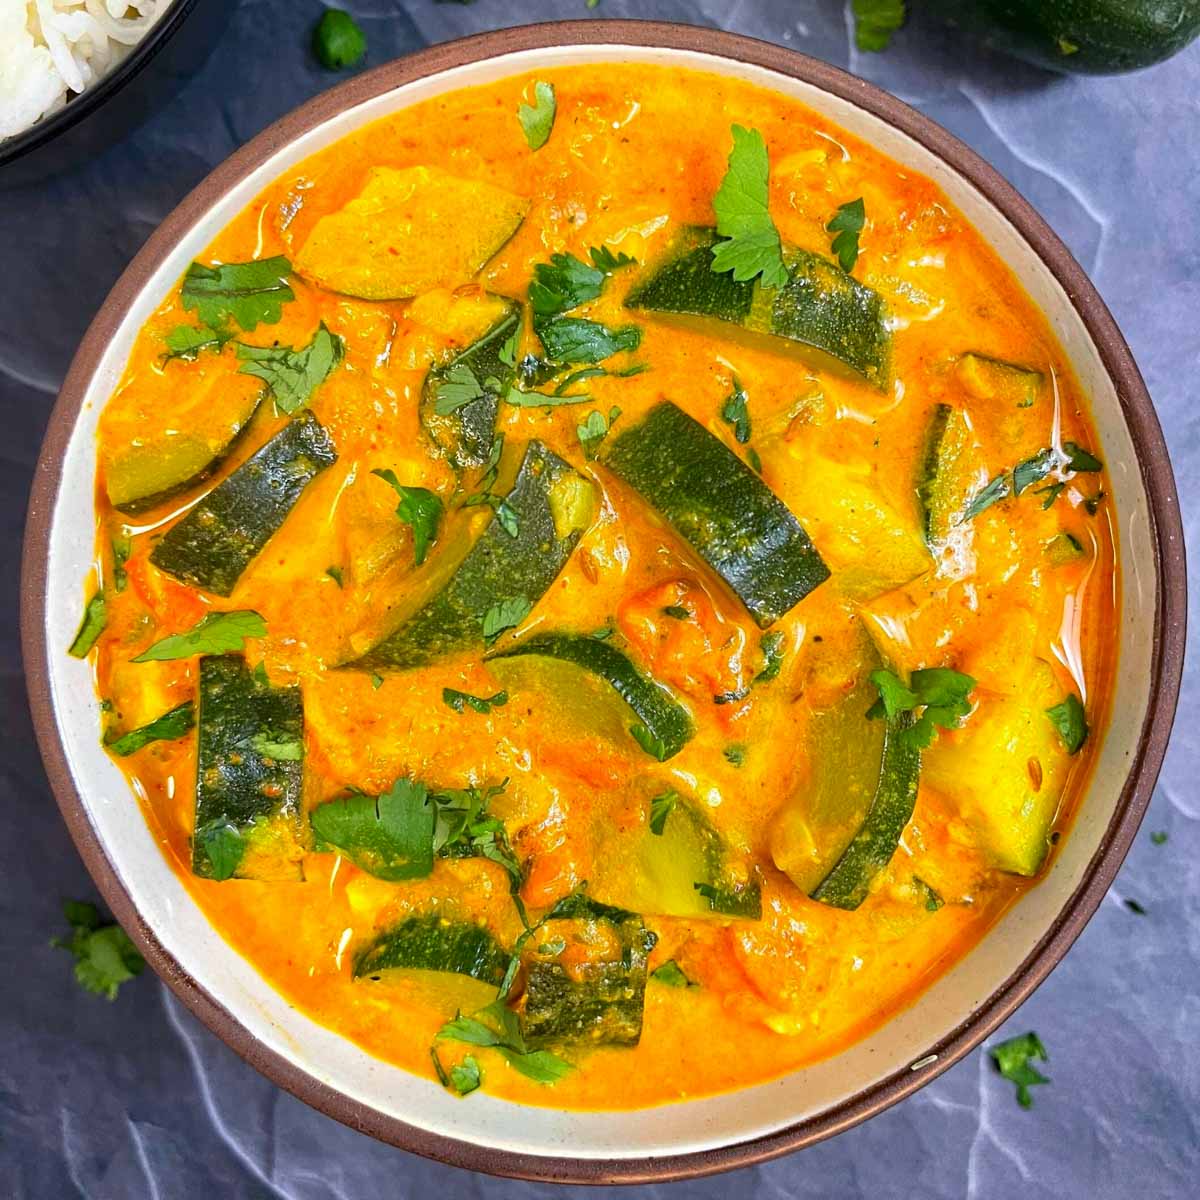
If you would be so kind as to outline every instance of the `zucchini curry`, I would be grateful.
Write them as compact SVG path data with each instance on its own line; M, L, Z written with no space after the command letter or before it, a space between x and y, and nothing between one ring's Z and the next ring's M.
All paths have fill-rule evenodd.
M73 654L92 657L107 744L189 890L220 933L298 1008L378 1056L454 1089L577 1109L640 1107L758 1083L835 1053L887 1020L972 946L1041 871L1067 823L1104 721L1114 653L1116 550L1098 444L1077 384L1042 315L940 189L795 102L734 80L650 66L602 64L504 80L397 111L288 170L222 232L147 322L99 425L97 577Z

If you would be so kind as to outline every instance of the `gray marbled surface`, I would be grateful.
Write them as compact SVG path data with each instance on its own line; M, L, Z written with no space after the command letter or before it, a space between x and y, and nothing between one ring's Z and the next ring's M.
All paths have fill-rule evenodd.
M235 1200L442 1196L521 1200L562 1190L495 1180L436 1165L370 1141L309 1109L261 1078L184 1011L153 976L137 980L111 1005L76 988L67 956L46 943L60 929L59 898L95 895L54 805L34 746L16 639L18 548L31 472L48 410L80 335L121 269L168 210L219 161L275 118L334 81L307 57L307 34L322 5L310 0L244 0L215 57L140 132L75 174L0 196L0 544L0 960L0 1196L44 1200ZM1049 1049L1051 1080L1025 1112L979 1050L908 1101L832 1141L767 1166L705 1181L643 1189L665 1197L886 1197L1159 1198L1200 1194L1200 821L1199 674L1191 665L1171 751L1145 826L1110 896L1065 961L999 1036L1037 1029ZM362 20L374 63L468 32L556 17L650 17L732 28L813 54L879 82L947 126L993 162L1049 219L1096 281L1128 337L1159 407L1180 485L1190 550L1200 562L1200 427L1196 396L1200 365L1200 45L1148 73L1112 79L1061 79L994 56L917 23L883 56L860 56L851 49L843 0L605 0L590 14L582 0L481 0L470 7L423 0L340 0ZM1168 831L1166 844L1151 844L1149 830ZM1122 903L1130 897L1146 907L1139 917Z

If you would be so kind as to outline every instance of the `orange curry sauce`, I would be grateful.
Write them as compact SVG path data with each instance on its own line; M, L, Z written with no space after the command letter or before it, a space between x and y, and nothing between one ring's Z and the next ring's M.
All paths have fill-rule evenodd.
M963 523L938 553L925 549L917 489L932 411L943 402L967 411L984 467L979 485L1054 442L1097 446L1078 386L1040 311L937 188L795 102L734 80L646 66L596 65L546 73L557 89L557 117L547 145L531 153L515 114L534 79L521 76L440 97L380 120L286 172L215 238L203 263L297 255L317 220L355 198L372 166L428 166L497 185L530 202L523 224L466 289L377 303L323 291L296 275L280 321L237 336L248 343L305 346L321 322L344 341L346 355L310 401L337 448L338 462L315 479L227 600L185 585L148 562L156 540L210 482L133 518L109 506L104 465L115 450L224 389L259 390L229 347L188 361L164 359L164 335L194 320L174 290L144 327L101 423L97 521L109 617L95 659L108 733L135 729L195 695L199 660L132 663L149 645L221 608L258 611L269 631L244 649L276 685L299 684L304 700L304 804L308 810L353 788L376 796L405 774L444 788L509 783L492 805L524 869L523 900L534 915L586 881L619 871L621 838L645 835L647 796L671 787L693 798L762 888L762 920L645 916L658 938L649 967L673 959L697 988L647 984L641 1043L565 1054L577 1067L550 1087L525 1078L493 1051L440 1041L445 1065L476 1054L487 1092L523 1102L575 1108L630 1108L700 1096L767 1080L835 1053L885 1022L979 940L1030 880L998 869L957 786L955 761L987 706L1031 694L1030 663L1052 674L1054 694L1083 693L1093 733L1082 752L1057 764L1016 761L1003 745L980 751L977 768L1066 783L1053 829L1064 829L1102 731L1114 653L1116 554L1113 535L1099 473L1073 475L1051 506L1031 488ZM556 581L508 643L530 631L615 629L628 654L691 709L696 737L664 764L552 697L523 691L489 713L455 712L441 699L445 686L487 697L501 688L479 654L463 654L402 674L339 670L354 636L415 570L411 528L395 517L396 493L370 472L384 468L451 501L455 474L423 438L417 407L426 370L471 339L453 324L480 289L524 300L535 264L604 244L647 264L681 224L710 224L730 148L730 122L761 130L770 153L770 211L785 243L830 255L827 223L843 203L862 195L868 220L853 275L886 297L894 339L891 385L882 392L799 351L739 337L733 327L685 328L621 306L642 266L615 271L587 316L643 329L640 348L613 361L647 364L643 374L587 379L590 402L548 409L501 404L499 426L513 447L537 436L599 487L598 515ZM509 948L521 929L503 868L483 858L439 859L427 880L385 883L333 853L306 853L302 881L203 880L190 873L196 768L195 732L119 759L183 881L219 932L299 1009L384 1059L431 1078L430 1045L444 1021L488 1004L496 989L459 976L398 975L381 982L351 978L354 953L382 928L434 904L484 924ZM629 487L582 453L577 427L590 410L621 409L614 434L668 397L743 455L720 411L736 378L745 392L763 479L804 525L833 574L772 627L784 634L781 673L737 703L713 705L712 695L746 686L760 666L760 631L735 597ZM917 805L892 861L854 912L811 900L772 860L780 811L804 812L812 715L845 696L866 632L900 675L923 666L950 666L976 679L972 716L928 750ZM1043 383L1029 404L974 395L953 364L967 350L1038 370ZM215 477L219 481L285 424L268 399ZM113 536L132 535L124 588L114 587ZM1066 532L1083 553L1052 563L1047 545ZM689 607L687 623L662 616L670 605ZM526 321L519 353L539 349ZM724 751L746 747L739 766Z

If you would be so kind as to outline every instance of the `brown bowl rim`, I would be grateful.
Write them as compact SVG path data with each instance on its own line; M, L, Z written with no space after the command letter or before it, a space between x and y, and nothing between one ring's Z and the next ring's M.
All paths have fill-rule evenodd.
M664 22L608 20L555 22L493 31L427 48L364 73L312 99L264 130L207 176L159 226L119 279L91 324L74 358L49 421L32 488L23 552L21 634L30 701L41 753L57 802L85 864L111 909L150 963L189 1010L243 1058L280 1087L347 1126L413 1153L468 1169L517 1178L581 1184L644 1183L680 1180L760 1163L825 1139L883 1111L953 1065L1011 1015L1062 958L1100 903L1123 861L1145 812L1164 756L1180 689L1185 639L1186 589L1185 550L1175 482L1160 425L1139 370L1107 306L1068 249L1025 199L993 168L957 138L889 93L834 66L782 47L724 31ZM178 240L203 212L271 155L311 128L355 105L409 82L467 64L520 51L572 45L634 46L700 52L765 68L816 86L886 121L936 155L993 203L1033 248L1066 292L1092 338L1117 391L1150 503L1157 586L1150 703L1118 806L1080 883L1056 919L1018 969L969 1018L928 1049L937 1059L921 1070L901 1069L832 1108L772 1134L699 1152L640 1159L597 1159L503 1151L422 1130L350 1098L265 1047L161 945L139 915L92 827L71 776L52 705L46 622L47 548L65 449L99 358L130 303Z

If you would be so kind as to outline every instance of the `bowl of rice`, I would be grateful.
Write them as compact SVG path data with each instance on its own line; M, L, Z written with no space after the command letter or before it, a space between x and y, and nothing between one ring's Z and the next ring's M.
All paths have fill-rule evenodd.
M0 0L0 188L47 176L97 154L155 111L201 64L218 37L233 6L232 0Z

